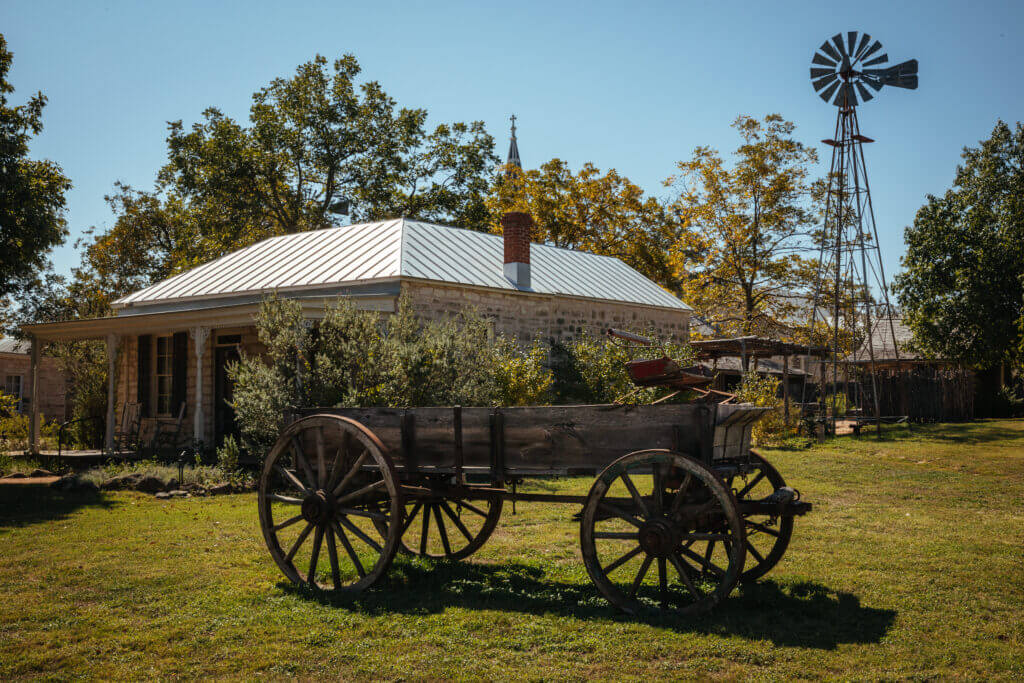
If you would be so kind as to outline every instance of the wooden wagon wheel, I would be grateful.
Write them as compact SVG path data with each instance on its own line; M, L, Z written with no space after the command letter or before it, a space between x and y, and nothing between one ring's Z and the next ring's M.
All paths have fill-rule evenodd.
M616 606L632 615L654 606L688 615L710 610L731 592L742 571L746 550L744 528L733 496L716 474L698 461L668 450L644 450L625 455L607 467L595 481L586 499L581 522L581 548L586 570L603 595Z
M747 559L741 581L753 581L760 578L769 571L780 561L786 550L792 535L794 523L792 514L775 518L767 514L759 515L747 515L743 518L746 533ZM734 483L734 478L730 478L728 484L733 490L738 501L754 501L762 499L785 485L785 480L771 464L756 452L751 451L749 457L760 465L760 471L752 476Z
M407 502L399 551L406 554L432 558L458 560L467 558L481 548L492 534L500 518L502 510L502 499L496 495L482 500L464 501L441 497Z
M259 515L262 531L271 555L284 574L295 584L340 593L357 593L369 587L386 572L396 552L401 536L403 505L393 463L378 438L358 422L335 415L315 415L297 421L284 430L265 461L259 485Z

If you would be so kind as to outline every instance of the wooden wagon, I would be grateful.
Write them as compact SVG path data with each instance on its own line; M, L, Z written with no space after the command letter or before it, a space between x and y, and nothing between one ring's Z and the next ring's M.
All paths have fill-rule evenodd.
M582 559L596 587L612 604L631 614L648 609L668 609L688 614L708 610L727 596L739 580L756 580L779 562L791 537L794 517L811 510L768 461L750 448L750 429L766 409L747 405L685 404L516 407L337 408L308 411L284 430L266 459L259 486L259 516L264 537L274 559L289 581L318 590L357 594L382 578L397 552L438 558L463 559L481 548L495 529L506 501L562 503L578 506ZM516 484L525 478L596 474L588 495L568 495L518 491Z

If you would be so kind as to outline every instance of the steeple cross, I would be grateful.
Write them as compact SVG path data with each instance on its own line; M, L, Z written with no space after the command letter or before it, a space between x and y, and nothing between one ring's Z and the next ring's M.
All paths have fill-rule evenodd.
M515 122L517 117L513 114L510 118L511 122L511 130L512 136L514 139L516 130Z

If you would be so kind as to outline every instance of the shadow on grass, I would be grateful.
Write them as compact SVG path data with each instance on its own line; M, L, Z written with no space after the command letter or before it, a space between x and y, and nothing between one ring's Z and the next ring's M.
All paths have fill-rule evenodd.
M813 583L782 585L769 581L743 586L709 615L686 618L658 613L634 618L619 612L603 599L591 582L561 583L546 579L544 571L537 567L513 563L494 565L396 558L383 583L354 598L338 597L293 586L285 582L278 584L283 590L319 603L373 615L393 613L420 614L440 613L451 607L508 611L539 615L552 614L582 619L643 623L680 632L731 635L757 640L770 640L775 644L831 650L841 643L878 643L892 625L896 611L861 606L857 597Z
M100 492L59 492L43 484L21 484L17 485L0 485L0 529L22 527L42 522L63 519L81 507L97 507L110 508L119 504Z

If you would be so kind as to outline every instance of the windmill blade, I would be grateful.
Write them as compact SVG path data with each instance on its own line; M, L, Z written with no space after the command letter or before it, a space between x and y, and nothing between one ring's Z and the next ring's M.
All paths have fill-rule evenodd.
M847 51L845 45L842 34L840 33L832 37L832 42L836 47L840 55L844 57L848 57Z
M830 84L834 81L838 79L838 77L834 72L830 72L829 74L812 82L815 91L818 91Z
M857 41L858 31L849 31L847 34L847 54L852 57L855 53L854 47Z
M918 85L918 77L915 73L914 75L900 76L892 80L887 80L883 83L887 86L897 87L905 89L917 89Z
M887 54L883 54L876 58L866 62L864 62L863 66L867 67L886 62L889 60Z
M858 92L859 92L862 102L867 102L873 99L874 95L869 91L859 81L855 83Z
M825 56L817 52L812 59L812 63L826 66L834 68L838 60L832 60Z
M860 44L858 45L857 50L853 53L853 59L856 60L861 58L862 54L870 43L871 37L868 33L864 33L861 38Z
M838 79L824 91L819 94L822 99L827 103L831 101L832 95L839 86L841 82Z
M834 64L841 61L841 56L830 43L827 41L821 45L819 49L827 55L832 58Z
M875 53L882 48L882 44L876 40L868 50L864 54L860 55L860 59L868 59L871 55Z
M810 70L810 74L812 79L820 78L820 77L831 74L835 74L834 68L813 68L813 66Z
M844 83L843 86L839 90L833 102L837 106L841 107L845 106L850 107L857 107L857 98L852 86L848 83Z

